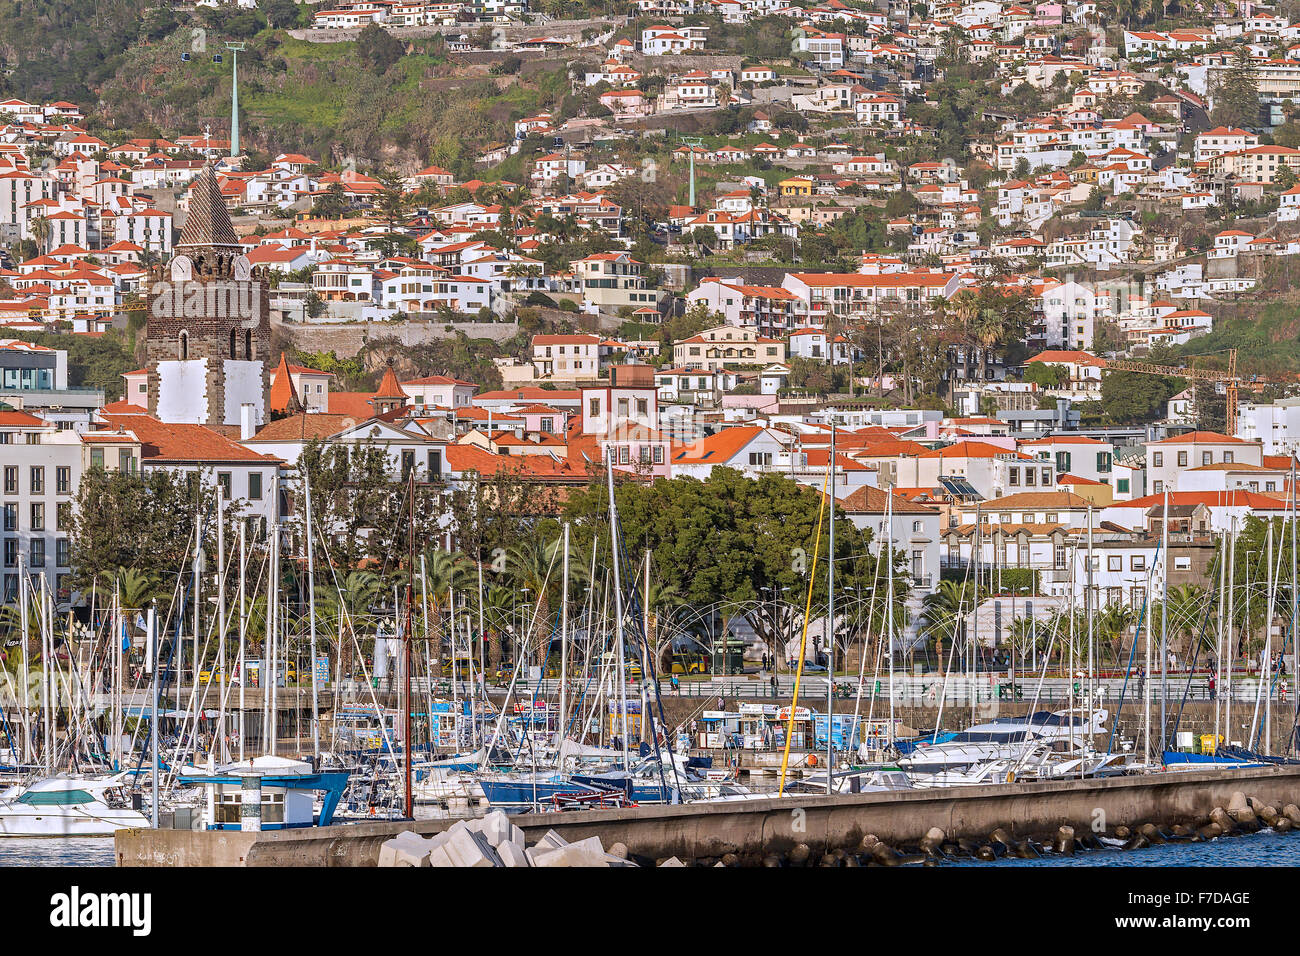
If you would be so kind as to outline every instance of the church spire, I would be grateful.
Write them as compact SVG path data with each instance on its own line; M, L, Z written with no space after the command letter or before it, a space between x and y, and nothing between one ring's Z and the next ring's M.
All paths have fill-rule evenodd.
M202 170L191 188L187 211L179 242L175 246L175 254L188 256L197 260L206 258L211 255L215 263L226 263L244 252L222 197L219 184L213 166L207 165Z

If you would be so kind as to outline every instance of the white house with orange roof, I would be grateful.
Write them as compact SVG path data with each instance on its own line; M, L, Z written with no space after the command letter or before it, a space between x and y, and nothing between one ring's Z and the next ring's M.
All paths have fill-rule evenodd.
M1263 464L1263 447L1261 443L1209 431L1195 431L1146 443L1146 455L1148 483L1152 494L1180 490L1180 475L1189 469L1219 464L1259 466Z
M438 407L450 409L469 408L478 385L443 375L433 375L401 382L402 391L408 395L417 409L423 407Z
M804 327L793 331L788 336L789 347L788 352L790 357L797 357L834 364L850 364L853 350L845 335L832 333L823 328Z
M1083 350L1070 350L1050 349L1038 353L1026 360L1025 366L1037 363L1064 368L1067 374L1067 383L1069 390L1073 392L1099 394L1101 388L1102 370L1106 365L1105 360Z
M657 25L641 30L640 53L650 56L674 55L705 50L708 28L701 26L681 26Z

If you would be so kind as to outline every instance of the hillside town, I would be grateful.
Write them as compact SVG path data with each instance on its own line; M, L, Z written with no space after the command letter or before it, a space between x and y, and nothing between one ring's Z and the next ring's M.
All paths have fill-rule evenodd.
M593 115L562 120L548 111L513 120L514 138L480 163L526 151L523 181L465 179L435 164L401 173L334 168L323 158L281 151L255 169L229 133L208 126L160 139L89 131L93 104L0 100L0 235L12 255L0 271L0 421L4 455L4 598L16 596L21 566L44 575L61 607L85 601L72 583L71 506L87 470L195 472L273 524L288 505L281 491L307 446L382 445L394 466L452 486L502 472L549 487L585 486L605 461L627 480L775 473L820 490L833 470L838 504L875 542L905 553L918 604L947 570L977 565L1038 571L1035 588L1052 601L1083 588L1068 554L1090 535L1112 555L1094 586L1107 604L1142 606L1153 539L1167 522L1193 554L1248 515L1288 514L1300 418L1295 376L1244 376L1214 352L1201 364L1173 357L1289 272L1286 259L1300 251L1300 146L1277 145L1292 126L1284 76L1300 27L1260 5L1204 11L1205 28L1155 32L1105 29L1097 4L942 3L915 9L776 3L641 3L632 19L787 17L794 54L769 65L710 56L708 28L683 24L493 41L494 52L590 59L569 71L573 89L595 92ZM373 391L347 390L337 374L293 361L342 328L423 327L498 339L544 317L520 355L493 357L494 382L460 380L449 368L402 376L389 362ZM167 264L220 236L266 293L267 327L244 344L172 338L147 313ZM147 362L107 390L70 386L68 350L29 341L45 332L95 339L130 324L145 331ZM935 124L935 86L956 69L978 70L1003 92L963 142L966 162L935 153L952 132ZM377 2L319 8L310 31L459 24L465 5ZM727 134L661 139L654 155L636 157L624 147L652 117L753 107L746 127ZM1135 415L1098 414L1112 377L1141 386L1178 382ZM870 224L873 247L830 246L836 269L805 267L800 250L823 244L842 220ZM1256 112L1239 125L1218 124L1232 70L1258 84ZM191 354L207 391L166 394ZM509 22L520 9L485 9L485 22ZM560 260L578 237L595 252ZM251 373L221 366L239 352Z
M1175 865L1294 859L1287 834L1300 826L1300 707L1287 682L1300 672L1300 291L1300 2L1100 0L25 0L0 9L0 861L194 866L761 867L1067 863L1078 852Z

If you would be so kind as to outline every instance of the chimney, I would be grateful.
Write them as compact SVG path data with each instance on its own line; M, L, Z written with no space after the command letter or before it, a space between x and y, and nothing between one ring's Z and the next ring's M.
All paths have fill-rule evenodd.
M240 406L240 440L245 441L250 440L254 435L256 430L255 423L255 406L251 403L245 403Z

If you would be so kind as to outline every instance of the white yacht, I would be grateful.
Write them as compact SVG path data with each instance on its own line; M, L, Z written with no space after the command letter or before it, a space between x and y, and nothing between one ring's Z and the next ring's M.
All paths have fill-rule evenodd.
M120 790L125 775L118 774L110 777L54 776L40 779L26 785L14 785L0 793L0 837L69 837L108 836L123 828L149 828L150 822L144 814L130 808Z

